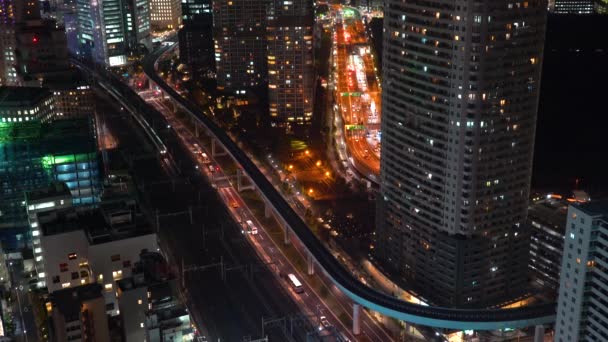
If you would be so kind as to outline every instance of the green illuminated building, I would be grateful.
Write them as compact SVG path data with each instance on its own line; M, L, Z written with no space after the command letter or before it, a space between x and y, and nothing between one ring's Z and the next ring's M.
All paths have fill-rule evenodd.
M27 228L27 217L24 205L24 192L46 187L52 181L64 181L72 193L74 205L84 205L97 203L100 192L100 164L98 160L97 147L93 122L89 119L75 119L71 120L60 120L49 123L34 121L14 123L0 123L0 228Z

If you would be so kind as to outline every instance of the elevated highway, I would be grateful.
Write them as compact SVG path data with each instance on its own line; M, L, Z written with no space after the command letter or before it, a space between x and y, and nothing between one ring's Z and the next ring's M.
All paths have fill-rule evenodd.
M208 117L193 103L183 97L157 75L155 66L159 58L166 52L172 49L175 45L166 45L147 56L144 60L144 71L151 82L172 98L176 105L188 113L198 126L213 139L215 145L224 150L242 169L251 180L267 204L272 210L285 229L286 237L295 238L305 246L312 261L322 269L341 291L354 301L354 317L358 317L360 308L362 306L394 318L415 324L439 328L463 330L492 330L508 328L520 328L545 324L554 322L556 305L552 303L520 308L506 309L461 309L418 305L398 299L369 287L359 281L338 262L330 252L314 235L304 222L246 154L232 140L225 131ZM136 93L116 78L105 80L128 102L137 102L141 100ZM357 333L359 323L355 320L353 330Z

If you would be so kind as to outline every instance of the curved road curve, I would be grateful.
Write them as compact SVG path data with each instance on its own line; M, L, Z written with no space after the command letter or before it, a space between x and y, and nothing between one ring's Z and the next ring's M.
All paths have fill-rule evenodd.
M493 330L507 328L519 328L554 322L556 313L556 303L551 303L521 308L505 309L461 309L418 305L398 299L364 285L343 267L316 237L304 222L250 159L224 131L201 111L194 103L184 98L156 74L155 65L160 56L175 46L168 45L158 49L144 58L144 71L150 80L159 87L205 127L243 169L278 215L306 247L320 266L341 290L356 303L373 310L400 320L432 327L463 330Z

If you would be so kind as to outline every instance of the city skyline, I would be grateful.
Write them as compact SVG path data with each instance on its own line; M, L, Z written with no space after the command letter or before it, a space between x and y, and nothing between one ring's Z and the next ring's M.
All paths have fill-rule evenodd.
M606 225L606 184L603 157L600 77L608 73L604 60L608 40L595 34L608 25L604 1L476 1L449 3L443 1L323 2L288 0L106 0L34 1L0 0L0 51L6 60L0 67L0 233L0 333L17 341L240 341L387 341L412 340L463 342L515 340L554 341L591 340L604 334L602 233Z

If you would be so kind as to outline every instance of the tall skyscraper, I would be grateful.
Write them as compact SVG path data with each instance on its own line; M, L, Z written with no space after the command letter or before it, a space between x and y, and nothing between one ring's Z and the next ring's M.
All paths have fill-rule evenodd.
M66 37L65 31L61 28L57 28L55 20L44 20L39 18L37 19L30 19L17 25L15 34L16 38L16 47L15 51L16 59L17 73L21 85L38 86L43 82L45 78L60 75L70 69Z
M181 7L180 0L150 0L151 18L151 26L156 30L174 30L178 29L182 22L181 13Z
M210 0L184 0L182 3L182 10L183 26L178 32L180 59L185 63L198 68L204 67L209 71L214 71L215 67L213 39L213 20Z
M127 55L128 39L126 23L126 7L123 0L107 0L101 1L77 0L77 19L78 17L77 35L79 43L77 51L72 52L92 58L96 62L108 66L119 66L127 63Z
M268 44L268 70L269 110L272 120L280 124L297 125L310 123L312 118L314 73L313 68L313 28L314 24L312 2L305 0L284 1L280 0L273 0L269 7L268 16L267 38Z
M5 85L17 85L17 74L14 66L15 64L15 24L16 22L14 0L0 0L0 86Z
M215 57L217 73L217 87L221 90L242 90L261 85L266 83L267 73L266 10L270 0L219 0L213 2Z
M608 313L605 308L608 302L608 295L606 289L608 282L608 276L606 272L608 249L608 201L604 200L569 206L561 270L555 336L555 342L584 341L605 341L608 335Z
M89 58L98 63L108 66L120 66L128 63L128 56L133 53L140 52L142 45L151 50L151 31L150 6L148 0L106 0L102 1L76 0L76 12L65 12L64 19L69 49L73 54Z
M151 17L150 2L147 0L126 0L125 4L126 8L125 14L126 16L126 22L128 46L132 51L137 49L140 46L145 46L147 50L152 50L151 31Z
M520 294L526 287L529 237L525 228L531 173L540 78L546 22L547 0L516 2L501 0L481 0L452 2L417 0L406 1L388 0L385 7L383 68L381 194L378 201L377 224L377 256L388 271L433 304L449 306L483 306L496 304Z

